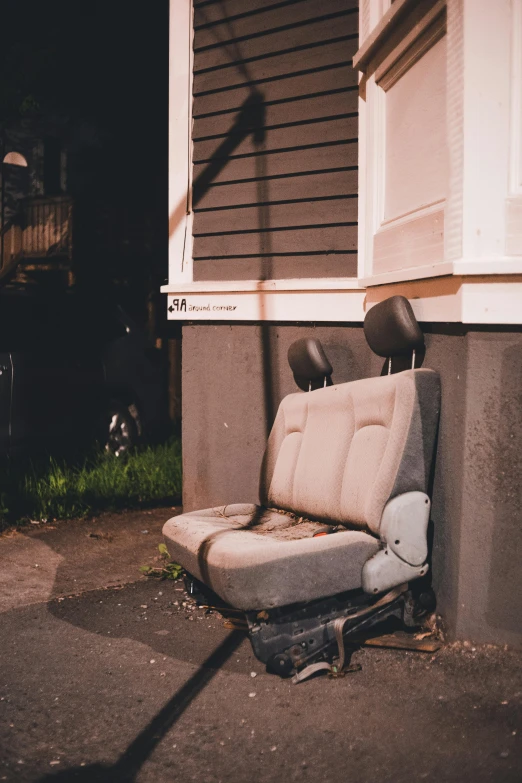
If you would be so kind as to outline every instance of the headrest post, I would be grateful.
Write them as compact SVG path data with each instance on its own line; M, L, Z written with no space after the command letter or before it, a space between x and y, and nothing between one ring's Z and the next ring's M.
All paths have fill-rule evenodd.
M412 365L411 369L415 369L415 362L416 354L415 349L413 349L412 354Z
M327 384L327 376L325 375L324 379L323 388L325 388Z
M311 390L312 384L311 380L309 380L309 383L308 392L312 391Z
M392 362L392 358L390 356L388 359L388 375L392 374L391 373Z

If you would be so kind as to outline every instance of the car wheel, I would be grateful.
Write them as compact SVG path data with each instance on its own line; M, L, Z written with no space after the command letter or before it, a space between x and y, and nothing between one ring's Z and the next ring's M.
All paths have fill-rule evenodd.
M112 403L107 413L107 422L105 450L117 456L121 456L137 445L139 438L139 423L137 410L135 405L128 406L121 403Z

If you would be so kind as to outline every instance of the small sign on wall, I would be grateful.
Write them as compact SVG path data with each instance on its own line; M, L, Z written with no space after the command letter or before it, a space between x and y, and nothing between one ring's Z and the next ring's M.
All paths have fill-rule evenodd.
M333 322L362 321L364 317L364 291L357 289L340 291L279 291L233 292L169 293L167 303L168 319L179 321L275 321Z
M251 317L249 308L245 308L245 303L242 304L240 298L228 295L192 295L181 294L168 296L168 320L208 320L237 318L239 311L245 319Z

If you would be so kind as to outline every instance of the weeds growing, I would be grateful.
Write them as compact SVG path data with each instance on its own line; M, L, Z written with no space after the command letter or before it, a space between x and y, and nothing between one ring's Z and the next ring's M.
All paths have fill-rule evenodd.
M166 579L175 581L183 575L183 567L171 560L170 554L165 543L161 543L157 546L163 563L158 567L146 565L140 568L140 572L146 576L156 578L162 580Z
M176 502L181 497L181 446L179 440L172 440L162 445L145 447L120 457L100 451L78 463L71 464L51 458L32 466L22 473L13 469L4 473L0 491L0 526L28 518L35 520L78 517L104 510L113 511L168 502Z

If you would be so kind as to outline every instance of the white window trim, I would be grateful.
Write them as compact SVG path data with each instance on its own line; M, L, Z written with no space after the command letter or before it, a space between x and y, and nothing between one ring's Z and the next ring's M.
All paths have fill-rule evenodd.
M395 2L383 15L382 0L360 0L364 15L378 19L354 58L354 63L364 74L366 100L360 100L359 112L360 122L359 157L360 182L367 184L366 194L363 186L359 201L359 284L369 287L422 278L428 281L444 275L490 275L493 285L497 276L521 274L522 268L522 27L522 0L513 0L512 15L504 3L501 13L486 0L476 0L464 8L458 0L438 0L429 11L396 46L374 73L377 52L412 6L414 1ZM460 101L467 114L449 141L454 173L450 197L444 206L445 243L436 262L377 273L373 272L373 249L375 236L383 243L395 225L383 223L384 149L384 92L396 76L397 64L412 64L444 31L444 8L448 7L448 47L464 39L464 53L450 60L448 52L448 86L456 87L450 98L452 122L456 114L455 100ZM495 121L479 128L472 118L484 96L477 95L477 75L469 65L469 57L479 64L480 76L494 111ZM413 213L395 221L398 228L416 231ZM488 13L495 16L494 34L490 36L480 25L480 18L488 18ZM488 34L488 64L483 62L484 39ZM495 159L483 153L488 149L501 148ZM511 34L511 58L506 46ZM476 230L477 221L481 226L482 232ZM467 211L463 220L463 203ZM466 69L463 57L468 57ZM459 179L464 190L459 190ZM485 166L489 167L484 179Z
M261 292L282 291L291 292L329 290L340 291L360 290L365 287L360 285L357 278L300 278L278 279L260 281L256 280L222 281L217 280L201 281L190 283L170 284L162 286L161 291L165 293L191 293L202 292L207 293L230 292L244 293L249 292Z
M439 0L419 18L414 17L406 19L406 14L416 6L415 0L396 0L381 17L354 57L354 64L362 73L364 92L359 99L359 181L362 185L359 201L358 258L358 278L360 283L369 287L421 278L426 279L454 273L453 264L444 255L444 233L439 229L445 222L445 200L423 206L385 221L386 141L386 93L410 67L420 60L427 51L446 34L446 0ZM387 270L389 256L395 256L402 244L404 248L404 267L395 269L393 261ZM378 58L379 50L391 39L394 46L381 63ZM396 36L396 27L407 20L407 31L401 39ZM362 0L362 5L377 6L372 16L376 17L380 0ZM421 260L418 247L429 248L429 253L423 252Z
M333 323L362 322L368 309L378 302L396 294L402 294L408 298L419 321L439 323L490 324L520 324L522 320L522 279L509 274L492 276L478 274L473 277L448 275L432 279L408 280L364 288L347 289L348 282L334 281L330 289L318 288L315 281L271 281L272 285L255 288L257 281L243 281L239 283L210 283L190 285L166 286L168 315L169 320L184 321L259 321ZM291 283L293 287L285 289L283 285ZM201 290L204 284L208 290Z
M510 171L509 194L506 200L506 254L511 255L522 254L522 99L521 95L522 87L522 0L513 0L512 10L511 69L511 112L510 135Z
M169 175L168 179L169 195L168 201L169 215L169 281L184 282L192 282L192 224L193 216L191 200L192 196L192 109L193 57L192 43L193 37L193 7L192 0L170 0L169 41Z

